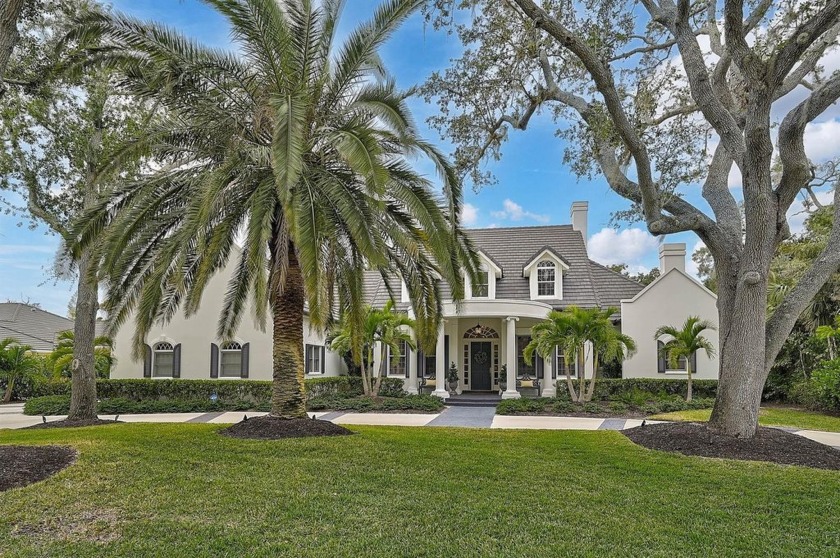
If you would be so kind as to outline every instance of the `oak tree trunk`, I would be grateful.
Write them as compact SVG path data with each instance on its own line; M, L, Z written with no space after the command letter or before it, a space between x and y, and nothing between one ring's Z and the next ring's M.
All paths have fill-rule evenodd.
M304 303L305 299L303 278L294 246L289 243L288 266L284 285L275 285L270 295L273 321L273 378L271 408L270 416L288 419L306 417L304 373L303 334Z
M98 286L91 272L93 262L89 247L82 254L78 262L78 271L79 275L75 311L73 360L71 367L71 394L70 409L67 421L75 421L89 420L97 418L97 395L95 359L96 316L98 311Z
M0 97L5 91L5 86L3 82L9 61L15 46L19 40L20 36L17 26L17 21L19 18L24 4L24 0L0 0Z

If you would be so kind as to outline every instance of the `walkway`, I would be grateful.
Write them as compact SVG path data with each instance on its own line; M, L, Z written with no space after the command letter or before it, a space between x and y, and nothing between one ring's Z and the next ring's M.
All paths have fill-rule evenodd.
M621 430L640 426L641 419L629 419L541 416L510 416L496 415L494 407L447 407L440 413L429 414L395 413L311 412L317 418L345 425L415 426L563 430ZM211 413L182 413L127 415L120 415L118 420L126 422L165 423L179 422L192 423L228 424L241 421L244 415L251 417L263 416L267 413L249 412L215 412ZM42 422L42 417L24 416L22 404L0 405L0 429L25 427ZM824 444L840 449L840 433L805 430L785 429L794 433ZM50 416L47 421L62 420L64 416ZM104 419L115 419L114 415L99 415ZM652 425L660 421L646 421Z

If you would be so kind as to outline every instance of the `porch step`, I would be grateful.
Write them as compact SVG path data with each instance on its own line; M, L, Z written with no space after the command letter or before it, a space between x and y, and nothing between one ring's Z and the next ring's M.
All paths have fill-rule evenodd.
M494 407L501 401L501 397L497 394L493 393L467 393L459 395L453 395L446 399L446 405L451 406L476 407Z

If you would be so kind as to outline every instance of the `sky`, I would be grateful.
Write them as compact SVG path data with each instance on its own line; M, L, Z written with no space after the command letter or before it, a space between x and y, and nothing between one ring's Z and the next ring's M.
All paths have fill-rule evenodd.
M592 181L578 180L562 163L564 144L553 135L556 127L548 118L536 118L527 131L511 133L500 161L486 164L498 179L498 184L475 192L468 188L465 198L464 223L470 227L519 226L570 223L569 212L573 200L589 201L588 245L591 258L604 264L626 263L632 271L645 271L658 265L658 241L640 223L613 229L609 224L611 212L627 208L627 202L611 191L601 177ZM51 279L49 273L60 241L43 226L31 228L18 217L0 214L0 301L22 300L40 304L44 309L64 315L73 292L74 282ZM398 31L382 50L383 59L402 88L425 82L432 72L445 69L451 59L459 55L461 48L457 38L426 26L421 15L416 14ZM231 46L226 21L198 0L113 0L114 8L138 17L164 22L212 46L227 48ZM340 33L346 37L347 30L369 17L379 0L347 0ZM840 125L833 117L815 126L805 144L824 151L833 148ZM452 146L426 125L425 120L436 108L420 99L411 99L410 106L423 135L450 153ZM686 242L690 255L700 241L692 232L667 236L665 242ZM704 208L699 186L687 188L686 198ZM420 165L422 171L433 174L431 167ZM801 226L801 218L793 222L794 229ZM689 272L694 269L689 259Z

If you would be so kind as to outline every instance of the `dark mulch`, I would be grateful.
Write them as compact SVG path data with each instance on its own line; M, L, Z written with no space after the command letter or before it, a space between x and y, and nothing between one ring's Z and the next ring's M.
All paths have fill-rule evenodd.
M72 464L76 457L76 451L70 447L52 446L26 446L0 445L0 492L13 488L25 486L46 479Z
M840 470L840 451L831 447L788 432L773 428L760 427L753 438L745 440L714 434L701 423L665 423L642 426L622 431L631 441L650 449L674 452L686 455L756 461L765 461L779 464L796 465L823 469Z
M219 432L222 434L231 437L246 439L274 439L331 436L340 436L353 434L353 432L341 426L328 421L307 418L291 419L285 419L268 416L264 416L241 421Z
M121 424L121 422L112 420L94 419L74 421L70 421L66 420L53 421L42 423L27 427L24 428L29 429L40 429L63 428L69 428L115 424Z

